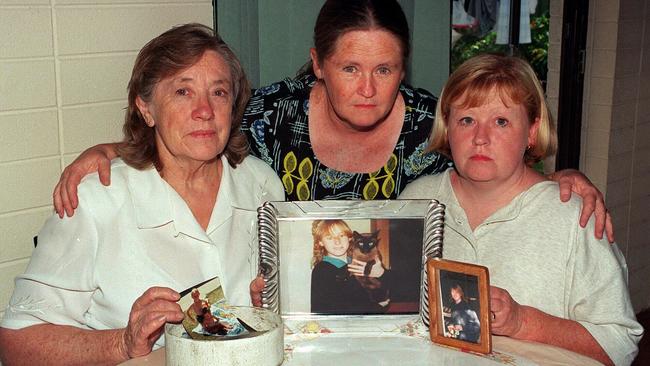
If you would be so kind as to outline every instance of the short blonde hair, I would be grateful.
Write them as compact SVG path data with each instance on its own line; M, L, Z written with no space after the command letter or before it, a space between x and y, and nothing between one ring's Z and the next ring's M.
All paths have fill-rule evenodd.
M325 235L333 233L334 229L337 228L348 236L348 239L351 241L353 235L352 231L346 222L342 220L314 220L312 224L313 248L313 252L312 267L321 261L326 254L326 249L319 244ZM348 248L348 255L350 255L352 250L351 242Z
M524 154L524 160L528 166L556 153L557 139L556 129L549 111L541 85L534 71L526 61L517 57L492 54L481 54L466 61L451 74L443 89L436 108L436 115L427 150L439 152L453 159L450 148L447 133L448 119L452 106L464 108L473 108L483 105L496 90L502 100L510 100L515 103L523 105L528 115L529 123L533 123L535 119L539 119L539 127L536 140ZM462 105L453 104L462 100Z

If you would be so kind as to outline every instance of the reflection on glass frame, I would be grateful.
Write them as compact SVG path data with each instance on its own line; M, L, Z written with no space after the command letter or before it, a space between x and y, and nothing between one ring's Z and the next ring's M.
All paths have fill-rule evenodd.
M419 314L428 325L428 298L425 265L427 258L440 257L444 222L444 206L434 200L392 200L388 201L332 201L270 202L261 207L258 213L260 245L259 265L266 282L262 295L263 306L286 316L299 315L346 315Z
M481 353L491 353L491 340L489 316L489 272L487 267L441 259L430 259L427 264L429 283L430 312L431 316L430 329L431 340L437 343Z

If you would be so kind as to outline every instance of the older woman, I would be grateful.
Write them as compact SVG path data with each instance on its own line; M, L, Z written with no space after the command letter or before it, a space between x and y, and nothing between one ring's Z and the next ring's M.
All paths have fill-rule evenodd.
M408 183L420 176L439 173L449 167L450 161L440 154L425 152L426 141L432 126L436 99L426 90L413 88L403 83L406 61L410 52L409 25L400 5L394 0L327 0L321 9L314 29L314 47L310 51L312 62L297 79L289 79L258 89L249 102L244 115L242 130L248 137L252 152L270 165L282 180L289 200L330 199L391 199L396 197ZM76 186L83 175L109 165L109 159L116 155L114 145L101 145L84 154L63 173L54 193L55 208L60 215L71 215L77 206ZM572 188L586 200L580 224L585 225L592 212L596 210L596 235L600 238L606 226L608 236L613 239L611 223L604 207L602 196L578 171L555 173L554 179L562 183L562 198L568 199ZM102 181L108 183L108 169L99 169Z
M179 291L215 276L219 277L227 299L233 304L249 304L248 285L255 274L255 209L265 201L284 199L281 183L274 172L263 162L247 155L246 138L239 132L239 122L248 97L249 85L237 58L224 42L207 27L195 23L171 29L148 43L138 55L129 84L128 106L124 127L125 138L120 151L122 158L111 165L113 181L110 187L103 186L96 175L88 177L79 187L80 206L74 217L61 219L55 216L47 222L39 235L39 243L24 274L19 277L0 329L0 356L4 364L112 364L149 353L160 336L165 322L180 322L184 315L177 303Z
M585 229L578 226L581 201L576 197L563 205L558 198L558 185L547 180L531 168L530 164L554 153L556 142L555 132L540 85L533 71L525 61L513 57L482 55L467 61L450 76L439 102L429 148L452 157L456 166L437 176L422 177L408 186L399 198L436 198L446 204L444 258L482 264L489 268L491 281L490 302L493 334L551 344L586 355L606 364L629 365L634 358L642 331L634 316L626 284L626 264L617 246L594 238L592 219Z

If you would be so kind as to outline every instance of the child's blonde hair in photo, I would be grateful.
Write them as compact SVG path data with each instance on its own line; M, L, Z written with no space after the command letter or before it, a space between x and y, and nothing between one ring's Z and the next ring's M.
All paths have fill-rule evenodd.
M327 253L325 248L319 244L323 237L326 235L334 234L334 230L337 228L342 232L346 234L351 241L352 239L352 231L346 222L342 220L314 220L312 224L313 248L313 252L312 267L319 263ZM351 255L352 245L350 245L348 249L348 255Z

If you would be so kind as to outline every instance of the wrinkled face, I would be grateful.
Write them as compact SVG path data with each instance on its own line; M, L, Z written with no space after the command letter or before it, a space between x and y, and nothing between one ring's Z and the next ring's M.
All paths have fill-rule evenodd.
M166 167L168 162L205 162L215 158L224 151L230 135L232 111L234 101L233 86L229 69L223 58L213 51L206 51L194 65L160 81L156 84L151 102L145 102L138 96L136 103L147 124L155 128L156 144L161 160Z
M469 180L480 182L496 181L501 182L516 176L525 170L524 154L527 146L535 143L539 122L529 123L526 111L522 104L516 104L509 100L502 101L498 92L494 91L486 102L481 106L473 108L463 108L452 106L447 120L449 145L456 168L460 176Z
M349 31L340 36L336 43L334 52L319 65L317 54L313 48L311 54L315 73L318 78L323 79L328 99L328 112L340 122L354 129L365 130L372 128L387 117L395 104L400 83L404 76L403 62L399 39L387 31L375 29Z
M347 252L350 244L350 240L347 233L338 226L333 226L329 232L322 236L319 245L325 248L329 256L335 257L343 260L347 260Z

